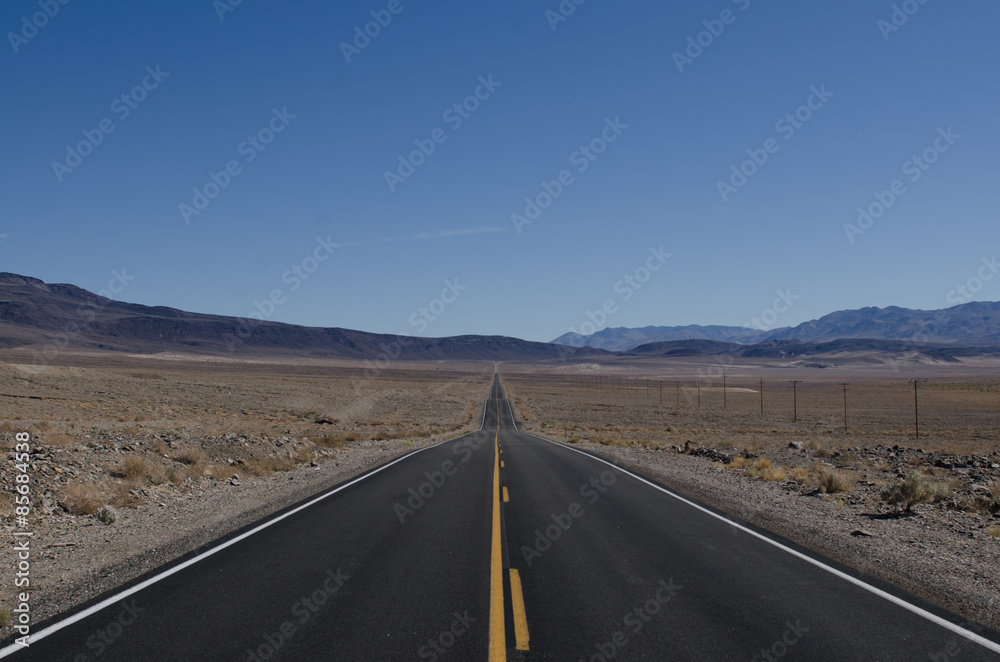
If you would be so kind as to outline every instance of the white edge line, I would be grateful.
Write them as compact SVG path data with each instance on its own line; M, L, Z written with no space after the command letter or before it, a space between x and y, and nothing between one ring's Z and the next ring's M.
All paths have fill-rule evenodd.
M648 480L599 457L522 430L522 433L531 436L559 447L591 458L608 465L690 506L730 525L773 546L874 594L994 652L1000 653L1000 645L973 632L953 623L907 601L834 568L822 562L729 519Z
M339 486L283 514L262 523L252 529L241 534L184 562L129 588L63 620L55 623L36 633L29 635L29 645L41 640L50 635L114 604L232 545L237 543L272 525L317 503L340 491L374 475L395 464L420 453L461 438L457 437L409 453L349 482ZM6 657L27 647L14 642L0 650L0 658ZM484 404L483 422L479 431L484 428L488 397Z
M597 456L565 445L525 431L519 431L524 434L549 443L566 450L575 452L608 465L690 506L730 525L779 549L870 592L938 625L994 652L1000 653L1000 645L975 633L938 616L905 600L834 568L822 562L712 511L661 486ZM517 427L509 401L505 398L516 431Z

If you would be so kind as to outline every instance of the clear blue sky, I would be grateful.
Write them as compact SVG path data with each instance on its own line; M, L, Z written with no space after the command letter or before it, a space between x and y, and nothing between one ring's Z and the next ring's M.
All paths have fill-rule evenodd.
M608 325L741 324L770 308L779 288L799 298L774 324L793 325L835 310L872 305L938 309L997 252L998 92L1000 5L993 1L903 3L914 13L892 31L893 2L864 0L818 3L713 0L679 3L590 0L560 21L558 0L495 2L368 1L318 2L247 0L227 12L228 0L69 2L49 19L35 0L7 0L0 9L3 136L0 269L99 290L123 267L130 279L122 300L244 317L276 288L281 294L269 320L432 336L478 333L550 340L587 320L587 312L612 301ZM517 232L512 218L566 169L573 180L535 221ZM844 227L898 180L906 190L851 244ZM445 140L403 182L385 180L400 159L434 136ZM181 212L232 160L236 173L198 215ZM769 159L739 187L721 194L718 185L748 158L747 149ZM645 265L651 247L672 254L639 290L618 281ZM388 23L363 49L343 52L374 13ZM576 152L603 133L616 139L592 160ZM983 282L971 299L1000 300L1000 278ZM318 236L341 244L326 261L312 262ZM700 38L706 46L679 69L675 55ZM88 138L99 143L78 162L66 152ZM437 302L448 279L465 289L448 304ZM307 281L283 274L294 267L316 270ZM930 148L934 165L906 163ZM797 110L806 122L778 122ZM466 102L465 119L449 108ZM949 127L958 138L936 140Z

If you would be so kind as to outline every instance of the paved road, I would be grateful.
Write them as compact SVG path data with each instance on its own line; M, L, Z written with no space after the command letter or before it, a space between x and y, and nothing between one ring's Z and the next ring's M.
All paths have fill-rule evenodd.
M128 596L108 596L109 605L52 625L56 629L11 658L17 660L239 660L547 660L601 662L617 660L998 660L999 654L932 619L960 620L903 594L883 595L740 526L728 522L600 460L516 430L498 380L486 405L480 431L400 459L209 551L171 567L169 576L151 575ZM995 641L998 634L982 630L981 635Z

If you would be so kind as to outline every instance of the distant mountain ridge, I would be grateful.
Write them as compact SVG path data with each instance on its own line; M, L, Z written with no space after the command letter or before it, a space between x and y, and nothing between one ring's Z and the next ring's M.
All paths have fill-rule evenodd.
M564 334L551 342L574 347L589 346L610 351L627 351L643 344L687 340L708 340L726 343L735 343L750 344L766 338L766 332L743 327L687 325L688 326L648 326L640 328L610 327L587 336L572 332Z
M30 349L45 358L64 349L117 351L135 353L173 352L242 357L281 355L375 360L382 362L394 360L542 360L592 356L605 353L591 348L571 349L563 346L500 336L462 336L442 338L429 338L370 333L346 329L307 327L268 321L253 322L240 318L193 313L166 307L153 307L116 301L68 284L47 284L38 279L9 273L0 273L0 349Z
M383 364L393 360L587 361L613 355L635 358L728 355L750 358L789 359L793 357L902 354L949 362L965 357L1000 354L1000 303L966 303L941 311L918 311L895 307L839 311L796 327L764 332L738 327L712 326L660 327L606 329L594 336L560 337L560 343L541 343L500 336L471 335L440 338L409 337L335 328L321 328L189 312L167 307L154 307L116 301L69 284L47 284L39 279L0 272L0 349L25 349L44 361L64 350L98 350L144 354L167 353L237 357L302 357L359 359ZM597 338L604 347L585 344ZM611 349L628 344L627 350Z
M870 307L835 312L797 326L777 329L765 332L743 327L713 326L651 326L639 328L608 328L588 336L571 333L562 335L553 342L574 347L590 346L611 351L629 351L646 344L682 340L708 340L726 343L753 344L774 340L796 340L815 343L844 339L864 339L895 340L926 344L949 344L987 346L1000 346L1000 302L969 302L941 310L925 311L892 306L884 308Z

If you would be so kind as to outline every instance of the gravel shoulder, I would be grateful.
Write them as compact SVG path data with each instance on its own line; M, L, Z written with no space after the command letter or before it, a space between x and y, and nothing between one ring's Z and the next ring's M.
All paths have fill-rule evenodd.
M674 452L583 443L572 445L673 490L677 493L712 507L871 576L890 583L963 616L971 621L1000 631L1000 541L982 533L982 525L967 513L920 505L910 515L898 516L884 512L871 495L858 495L848 500L819 493L804 492L785 484L754 479L718 466L711 459Z

